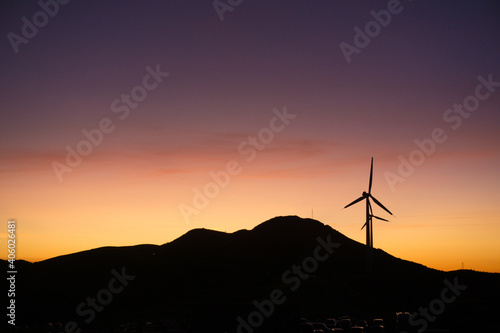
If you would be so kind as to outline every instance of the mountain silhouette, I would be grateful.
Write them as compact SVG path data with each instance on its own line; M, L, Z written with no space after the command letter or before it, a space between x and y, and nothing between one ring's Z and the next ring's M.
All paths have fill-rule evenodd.
M258 225L251 230L241 230L231 233L195 228L174 241L161 245L142 245L122 247L104 247L57 257L35 263L17 262L18 272L16 284L17 320L20 325L33 325L38 327L55 322L73 322L84 330L135 322L175 320L186 330L192 332L224 331L236 333L237 317L247 318L248 314L255 310L255 304L269 299L273 291L281 292L283 303L274 305L273 315L266 319L267 326L257 327L252 331L277 331L275 326L284 321L288 323L287 331L298 329L298 318L323 319L345 315L367 319L384 318L390 331L397 311L415 312L441 296L445 280L452 281L456 280L467 287L429 326L450 328L457 332L491 326L500 313L500 274L475 272L465 270L445 272L429 268L417 263L399 259L379 249L374 249L374 268L372 273L365 273L365 245L350 239L332 228L316 220L290 216L276 217ZM100 300L105 304L92 311L88 298ZM339 245L329 248L326 243ZM300 274L293 270L300 268Z

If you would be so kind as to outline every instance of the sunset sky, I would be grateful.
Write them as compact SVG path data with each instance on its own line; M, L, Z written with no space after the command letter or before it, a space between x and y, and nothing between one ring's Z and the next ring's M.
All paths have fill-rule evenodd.
M3 1L0 6L1 41L0 46L0 184L1 258L6 259L7 220L17 220L17 258L35 261L98 247L167 243L196 227L229 232L251 228L275 216L294 215L313 218L364 244L364 204L342 209L368 189L370 158L374 157L373 195L395 214L393 218L376 206L373 212L391 222L374 221L374 246L395 256L447 271L464 268L500 273L500 3L493 1L442 0L343 1L339 0L299 1L70 1L64 5L54 0L42 0L48 13L35 1Z

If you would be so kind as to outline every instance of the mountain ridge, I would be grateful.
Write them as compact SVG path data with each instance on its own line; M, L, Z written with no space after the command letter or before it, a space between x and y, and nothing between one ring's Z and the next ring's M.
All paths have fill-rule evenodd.
M44 261L23 265L18 283L20 306L18 316L28 322L77 320L81 325L85 325L74 308L107 286L110 280L120 271L134 277L123 292L114 296L119 301L113 302L96 319L94 325L125 321L134 318L160 318L166 316L183 319L188 313L192 321L199 315L194 309L201 304L203 311L209 311L217 304L252 304L252 300L269 298L269 292L276 289L287 291L288 306L295 306L302 315L332 316L332 314L354 314L386 317L402 310L410 311L428 303L440 293L445 279L452 279L457 276L471 287L464 298L465 308L458 302L450 306L452 314L470 311L478 315L490 306L494 309L500 309L493 301L500 296L500 274L469 272L445 272L426 267L420 264L397 258L380 249L374 251L375 270L370 274L365 273L365 245L350 239L333 228L316 220L301 218L297 216L279 216L261 223L250 230L243 229L230 233L201 228L191 230L173 241L160 245L146 244L122 247L104 247L51 258ZM339 244L327 257L322 249L323 261L315 258L316 248L326 241Z
M201 240L208 243L215 240L226 240L234 236L238 237L247 236L249 232L257 232L262 233L255 238L263 236L269 238L273 237L282 232L284 227L295 226L303 226L302 223L308 223L308 230L312 225L316 231L321 230L335 233L348 242L353 242L364 247L364 244L349 238L330 226L314 219L308 218L301 218L295 215L289 216L277 216L261 223L250 229L241 229L230 233L206 228L197 228L189 230L184 234L173 240L159 245L155 244L141 244L121 246L105 246L61 255L39 261L33 262L22 260L16 260L17 264L22 261L26 264L36 264L69 258L73 256L98 255L103 252L108 251L124 251L128 252L137 249L160 250L173 244L184 243L195 243ZM400 258L394 257L395 258L432 269L422 264ZM386 254L392 256L388 253L376 247L375 251L381 251ZM298 236L296 232L294 236ZM298 235L303 237L303 234Z

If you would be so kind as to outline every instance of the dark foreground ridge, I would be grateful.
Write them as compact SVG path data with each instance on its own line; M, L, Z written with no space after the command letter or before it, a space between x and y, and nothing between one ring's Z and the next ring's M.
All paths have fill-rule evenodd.
M500 312L500 274L465 271L443 272L394 257L379 249L374 250L374 272L365 274L365 245L352 240L319 221L291 216L273 218L249 230L226 233L203 229L194 229L174 241L161 245L141 245L126 247L105 247L58 257L35 263L20 262L16 291L16 323L19 331L58 331L67 332L104 331L108 332L137 331L236 332L242 333L265 332L286 332L313 329L307 324L299 325L299 317L317 321L344 316L368 320L384 318L386 332L396 331L395 313L401 311L417 312L409 331L427 327L447 328L457 332L497 327L494 323ZM426 308L428 313L419 312Z

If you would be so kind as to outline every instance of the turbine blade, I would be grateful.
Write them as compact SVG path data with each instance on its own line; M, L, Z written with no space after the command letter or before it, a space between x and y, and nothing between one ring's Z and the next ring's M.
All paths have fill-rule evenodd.
M387 212L392 215L392 213L383 205L374 197L370 195L370 196L374 201L374 202L382 208Z
M369 189L368 194L371 194L372 183L373 167L373 158L372 156L371 163L370 176L369 185Z
M389 222L389 220L376 216L371 215L373 216L372 217L377 219L380 220L384 221Z
M343 208L346 208L357 203L358 202L364 199L364 198L362 195L361 197L355 200Z
M368 222L365 222L365 223L360 230L361 230L366 226Z

